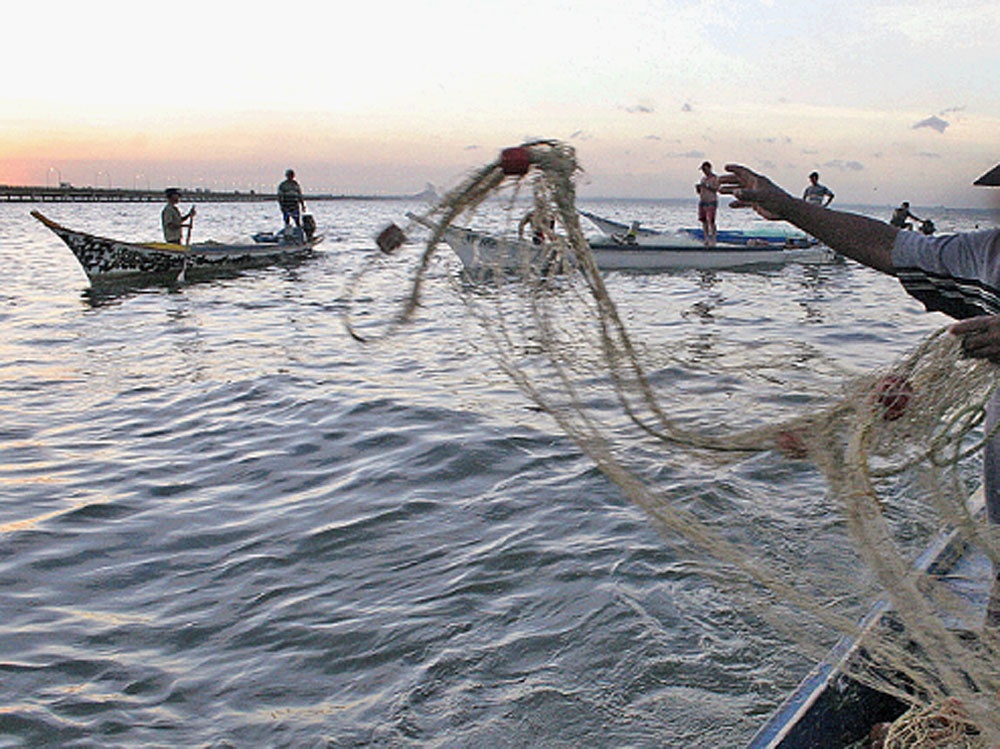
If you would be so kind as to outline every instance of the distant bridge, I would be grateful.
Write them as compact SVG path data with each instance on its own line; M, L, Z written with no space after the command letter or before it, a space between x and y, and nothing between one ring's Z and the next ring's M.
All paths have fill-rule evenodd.
M15 186L0 185L0 202L92 202L113 203L136 202L165 202L164 190L145 190L63 186L59 187ZM223 202L269 202L278 200L275 193L242 192L238 191L227 192L197 189L189 190L181 188L181 200L194 203ZM318 194L304 196L305 202L340 200L379 200L422 199L426 195L399 195L395 196Z

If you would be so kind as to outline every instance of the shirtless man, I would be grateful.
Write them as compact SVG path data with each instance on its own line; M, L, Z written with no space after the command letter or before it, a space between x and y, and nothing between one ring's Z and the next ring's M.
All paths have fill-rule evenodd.
M695 190L699 197L698 210L698 219L702 226L705 245L710 247L715 246L717 234L716 217L718 202L719 177L713 173L711 163L705 160L700 167L703 173L703 177L695 186Z

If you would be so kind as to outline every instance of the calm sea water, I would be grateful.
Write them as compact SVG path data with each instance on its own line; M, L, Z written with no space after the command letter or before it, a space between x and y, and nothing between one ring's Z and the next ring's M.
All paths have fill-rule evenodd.
M0 301L0 746L247 747L714 747L741 745L809 668L809 662L772 637L711 581L712 558L660 534L555 426L505 379L472 331L449 277L458 266L443 252L416 321L385 343L361 345L343 331L344 284L372 252L374 233L419 205L402 202L339 201L309 205L327 239L316 257L293 267L263 269L193 284L92 290L66 246L29 216L29 205L0 205L0 261L7 270ZM608 277L611 291L646 350L688 348L693 360L721 359L745 346L775 346L801 372L858 372L890 362L946 321L907 298L895 282L849 262L820 267ZM804 563L847 564L840 526L814 471L763 455L719 474L672 473L677 496L698 496L732 526L767 525L763 543L796 545ZM146 240L157 236L159 205L35 205L63 224L108 236ZM201 205L193 238L225 239L277 227L274 205ZM591 201L590 210L652 226L692 225L691 204ZM386 315L401 289L398 278L374 275L352 306L353 314ZM946 210L932 216L941 231L993 225L990 215ZM722 211L720 225L746 225L750 216Z

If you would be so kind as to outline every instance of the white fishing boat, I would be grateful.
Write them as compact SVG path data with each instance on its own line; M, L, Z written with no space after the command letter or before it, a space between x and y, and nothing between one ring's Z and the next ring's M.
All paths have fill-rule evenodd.
M633 244L609 236L589 240L590 250L599 269L609 271L634 271L645 272L692 269L731 269L780 265L790 263L829 263L837 258L837 254L820 245L802 248L787 248L767 245L723 244L708 248L701 242L687 235L660 235L646 238ZM516 271L532 268L542 269L559 261L550 246L534 244L528 241L494 236L468 228L448 227L442 237L458 256L466 269L472 271L493 270Z
M686 234L664 235L641 238L632 244L614 236L589 239L589 244L597 266L603 270L650 271L680 269L731 269L781 265L791 263L812 264L833 262L837 257L836 253L823 246L791 247L748 243L740 244L721 242L709 247L699 240Z
M812 247L819 244L817 239L782 222L764 222L753 229L719 229L716 236L717 242L724 244L754 245L759 246L765 245L787 249ZM643 227L636 222L630 225L609 219L583 210L578 212L608 237L626 238L632 232L638 244L657 243L672 234ZM677 235L686 236L702 242L704 238L703 230L699 228L682 228L677 231Z

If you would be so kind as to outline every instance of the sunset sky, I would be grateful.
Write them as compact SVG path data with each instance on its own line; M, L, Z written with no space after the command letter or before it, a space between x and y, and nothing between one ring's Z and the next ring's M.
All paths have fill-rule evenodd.
M307 193L391 194L419 192L427 182L447 189L473 168L493 159L501 148L533 137L560 138L575 145L583 168L579 193L591 197L691 197L701 161L737 161L762 170L798 194L815 168L841 203L996 206L1000 191L971 187L971 181L1000 162L1000 4L995 0L889 2L885 0L769 0L684 2L680 0L439 0L435 2L186 2L159 4L101 0L85 3L56 0L41 5L20 3L4 9L6 70L0 90L0 183L192 188L273 190L286 167L294 167Z

